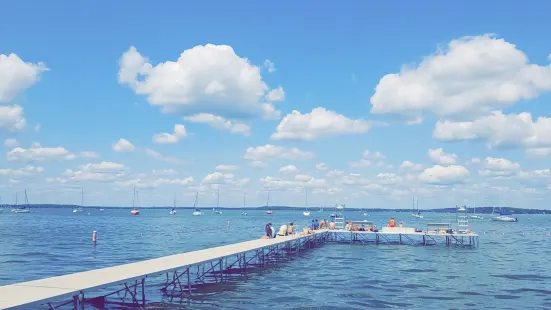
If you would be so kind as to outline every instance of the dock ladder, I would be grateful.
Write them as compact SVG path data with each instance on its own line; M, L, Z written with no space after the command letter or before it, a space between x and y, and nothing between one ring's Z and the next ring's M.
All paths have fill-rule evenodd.
M340 205L340 204L336 206L335 219L335 228L338 229L344 229L345 227L344 209L344 205Z
M466 206L462 206L457 209L457 229L459 233L463 233L467 231L469 226L468 223L468 217L467 210Z

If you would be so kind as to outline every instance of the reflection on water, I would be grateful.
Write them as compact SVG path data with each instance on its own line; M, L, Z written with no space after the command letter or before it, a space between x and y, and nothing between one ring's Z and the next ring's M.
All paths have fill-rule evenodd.
M181 303L176 300L171 301L158 294L148 294L157 308L290 309L328 308L339 309L393 308L398 309L551 309L551 271L547 266L547 258L551 253L549 224L550 215L519 215L519 223L502 223L486 221L471 221L471 228L480 233L480 248L400 246L396 245L355 245L329 244L303 253L301 258L210 288L206 296ZM239 211L224 211L222 216L208 210L203 217L193 217L190 210L181 210L175 215L169 215L169 210L143 210L140 216L130 216L129 210L112 210L72 213L70 209L36 209L30 214L0 213L0 285L120 264L257 238L262 235L266 223L271 222L276 226L293 221L301 228L313 218L327 218L330 212L313 212L310 218L302 217L302 210L291 212L278 211L270 216L260 211L250 211L248 216L241 216ZM408 226L422 227L427 222L455 221L455 215L426 213L424 219L415 219L407 214L373 213L367 218L381 225L392 215ZM95 247L91 241L93 230L98 231L98 242ZM147 288L151 293L159 291L159 286L151 285ZM360 218L357 213L349 213L348 218Z

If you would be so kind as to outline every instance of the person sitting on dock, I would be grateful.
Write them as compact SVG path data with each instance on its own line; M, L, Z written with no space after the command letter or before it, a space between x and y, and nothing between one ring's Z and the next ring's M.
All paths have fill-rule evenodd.
M268 238L272 238L272 230L271 223L268 223L265 227L265 231L266 235Z
M292 221L287 227L287 234L290 235L294 234L295 230L294 229L294 224Z
M352 225L350 221L346 223L345 228L346 231L351 231L352 227Z
M288 226L284 224L284 225L281 226L278 232L278 235L281 236L286 236L287 234L287 230Z
M399 225L400 228L403 227L403 222L400 222Z
M327 227L327 223L323 220L320 222L319 229L326 229Z
M394 227L392 228L396 227L396 222L394 218L392 216L390 220L389 219L388 227Z
M309 229L314 230L315 230L315 221L313 218L312 221L311 228Z
M315 230L318 230L319 228L319 223L318 219L315 219Z
M335 223L336 222L332 221L329 223L329 228L330 230L334 230L335 228Z

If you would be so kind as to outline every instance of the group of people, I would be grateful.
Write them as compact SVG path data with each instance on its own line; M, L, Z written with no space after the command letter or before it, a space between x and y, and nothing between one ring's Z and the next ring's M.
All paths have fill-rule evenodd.
M396 222L394 218L392 217L391 217L387 226L390 227L396 227ZM399 227L403 227L403 222L400 222L399 225Z
M293 222L288 223L290 224L285 224L280 227L277 234L274 227L271 223L266 224L265 229L265 235L261 238L266 239L276 238L276 236L284 236L291 235L295 233L295 227ZM316 219L312 221L311 227L305 226L303 230L304 234L312 233L316 230L327 229L335 229L335 221L328 222L327 219L320 221Z

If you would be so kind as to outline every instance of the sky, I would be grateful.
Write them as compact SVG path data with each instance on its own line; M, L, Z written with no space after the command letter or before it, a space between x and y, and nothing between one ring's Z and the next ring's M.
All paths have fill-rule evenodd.
M220 207L253 206L269 205L328 207L338 203L357 208L410 208L416 198L421 208L436 208L467 204L550 209L551 194L551 43L540 34L551 26L547 17L551 4L540 1L537 9L529 9L519 2L492 1L459 3L390 1L354 1L342 4L308 1L282 1L275 3L252 1L153 2L149 1L72 1L40 2L23 0L2 5L6 12L0 20L0 143L0 194L3 203L23 202L25 189L31 204L80 204L83 190L85 206L131 206L135 187L139 192L139 206L191 206L198 191L199 206L214 207L220 192Z

